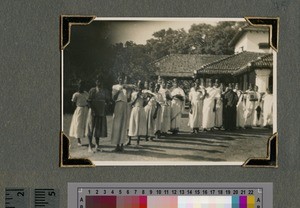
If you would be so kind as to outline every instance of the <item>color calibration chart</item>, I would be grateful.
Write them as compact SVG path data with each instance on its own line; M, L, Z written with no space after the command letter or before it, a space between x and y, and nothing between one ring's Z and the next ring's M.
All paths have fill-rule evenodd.
M87 208L273 208L272 198L273 188L272 183L157 183L143 183L121 184L81 183L68 183L68 207Z

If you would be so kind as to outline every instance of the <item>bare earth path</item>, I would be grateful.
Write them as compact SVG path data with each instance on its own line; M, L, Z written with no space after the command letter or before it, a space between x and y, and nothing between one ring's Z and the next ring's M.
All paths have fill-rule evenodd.
M100 145L104 152L88 153L87 148L88 141L87 138L82 139L83 146L79 147L77 145L77 139L73 138L70 138L71 147L70 148L70 156L78 158L88 158L94 161L160 161L201 162L205 161L214 162L224 162L228 161L233 162L240 161L238 162L244 161L250 157L266 157L267 149L267 140L272 135L272 131L268 129L258 128L237 130L233 132L222 131L202 132L196 135L190 134L190 130L187 124L188 118L182 118L182 131L177 135L169 135L158 140L150 141L146 142L143 138L141 141L141 147L135 147L136 141L134 138L131 146L125 146L125 151L121 153L117 153L113 152L114 146L110 144L111 123L112 117L108 115L108 138L101 138ZM72 115L64 115L64 133L68 134L71 119Z

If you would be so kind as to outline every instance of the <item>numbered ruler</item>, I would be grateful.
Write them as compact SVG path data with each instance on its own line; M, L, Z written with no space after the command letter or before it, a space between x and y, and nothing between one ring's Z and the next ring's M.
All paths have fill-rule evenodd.
M5 191L5 208L29 208L30 206L30 193L29 189L25 188L6 188Z
M48 208L55 208L59 207L59 193L58 189L35 189L34 192L34 196L33 203L35 208L41 207Z
M41 207L48 208L59 208L59 190L57 189L40 189L20 188L6 188L5 191L5 208L43 208Z
M87 183L89 184L79 183L70 183L68 189L68 207L87 208L105 207L116 208L131 207L135 207L148 208L163 207L168 208L201 207L242 208L253 208L272 207L272 184L268 183L252 184L253 183L241 184L232 183L226 184L210 184L208 183L178 184L107 184Z

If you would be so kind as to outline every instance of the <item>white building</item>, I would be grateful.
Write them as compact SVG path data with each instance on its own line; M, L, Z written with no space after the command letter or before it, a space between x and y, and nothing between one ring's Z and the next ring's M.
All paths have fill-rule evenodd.
M222 83L238 83L240 89L244 90L248 89L249 84L258 86L259 92L265 92L268 87L272 91L273 81L273 60L272 49L269 43L269 29L265 27L259 27L247 26L239 30L230 43L230 45L234 47L235 54L213 62L206 65L197 70L197 76L201 78L219 79Z

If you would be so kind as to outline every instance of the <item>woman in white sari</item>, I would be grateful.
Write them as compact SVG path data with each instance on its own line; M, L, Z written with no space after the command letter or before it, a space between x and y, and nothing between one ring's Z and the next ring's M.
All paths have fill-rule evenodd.
M211 130L213 129L215 122L215 111L214 113L216 103L215 100L217 93L217 91L212 87L212 83L210 79L208 79L207 82L207 87L205 90L205 97L203 103L203 130L206 131L210 129Z
M215 101L216 99L215 110L215 127L220 130L223 125L223 92L223 85L221 82L220 86L218 80L216 80L215 83L214 89L216 90L216 94Z
M144 109L145 109L147 125L147 130L146 139L147 141L149 137L152 141L155 136L155 121L154 114L155 116L156 106L157 104L155 94L154 92L155 86L153 82L150 82L149 85L149 89L151 90L143 90L143 94L144 92L148 97L146 100L147 104Z
M238 102L236 108L237 106L237 113L236 124L237 128L244 128L244 121L245 123L244 114L245 104L244 99L244 95L242 91L238 89L238 83L237 85L236 83L235 88L233 91L237 93L238 98Z
M252 128L254 118L255 114L255 102L258 100L256 94L253 90L252 86L250 83L249 88L245 93L246 93L245 98L245 103L244 120L244 127L247 128Z
M172 101L170 89L171 88L171 84L169 81L166 85L166 83L163 79L162 83L161 88L159 92L162 96L163 100L164 101L160 103L161 107L161 112L162 110L161 117L161 134L163 135L167 135L167 133L170 129L171 123L171 99Z
M191 91L189 95L189 99L191 103L190 106L190 116L189 125L192 130L192 133L198 133L200 128L202 125L202 120L203 112L202 114L203 108L203 103L204 95L199 87L198 83L196 81L194 84L194 90L191 90Z
M178 86L178 83L176 79L174 79L173 83L173 87L174 87L171 93L172 98L171 107L171 130L173 134L177 134L179 131L181 119L182 111L184 107L185 101L185 94L183 90Z

